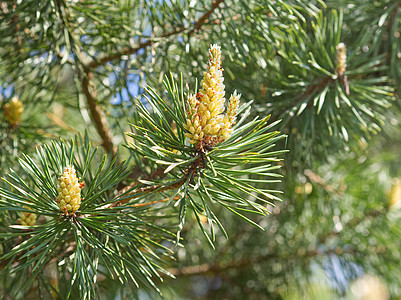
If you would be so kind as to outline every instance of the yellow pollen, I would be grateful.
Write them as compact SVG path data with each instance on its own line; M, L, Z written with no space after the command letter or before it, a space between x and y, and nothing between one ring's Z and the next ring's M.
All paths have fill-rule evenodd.
M209 52L208 72L204 72L204 77L200 84L201 88L196 95L189 95L187 102L187 119L184 127L188 132L185 134L191 144L193 144L197 147L202 147L203 145L214 146L226 140L232 133L232 126L235 124L240 95L235 92L231 95L227 109L226 114L223 115L225 109L225 88L221 65L221 51L219 46L215 45L211 45Z
M21 212L20 214L20 218L16 221L23 226L34 226L36 223L37 215L33 213L27 212ZM26 208L28 207L23 207Z
M336 64L337 72L339 76L343 76L346 70L346 59L347 57L346 52L346 48L344 43L339 43L336 48L337 51L336 56Z
M24 110L22 102L16 97L13 97L10 102L4 105L4 115L7 122L12 126L17 126L21 123L22 115L22 114Z
M81 193L82 185L77 181L79 180L76 176L75 170L73 166L67 166L59 179L58 190L58 196L57 200L60 211L64 212L65 214L74 213L79 209L81 200Z

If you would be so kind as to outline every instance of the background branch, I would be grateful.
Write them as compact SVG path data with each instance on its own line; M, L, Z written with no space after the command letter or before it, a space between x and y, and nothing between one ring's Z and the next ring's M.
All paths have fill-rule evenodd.
M320 256L324 256L332 254L340 255L347 254L351 254L356 255L358 252L355 248L349 247L344 248L339 246L332 249L322 250L316 248L308 251L297 251L294 253L286 254L276 253L257 256L249 258L243 258L239 260L234 259L223 263L217 261L211 264L207 263L199 265L185 266L178 268L172 268L167 270L176 277L186 277L196 275L209 274L218 275L230 269L250 268L255 265L269 261L288 260L298 260ZM374 219L385 214L385 211L379 210L374 210L369 212L366 217L354 218L347 223L344 227L348 229L353 228L368 218ZM338 236L341 232L336 230L332 230L318 239L317 246L324 244L328 238ZM384 251L382 247L377 247L377 253L381 253Z
M116 53L114 53L92 61L86 65L85 64L85 69L93 69L106 63L113 60L120 59L122 56L136 54L140 50L145 48L151 45L155 42L151 40L147 40L146 42L141 43L136 47L130 48L132 47L127 47ZM182 33L187 32L190 34L196 31L201 29L204 24L207 23L208 19L224 0L217 0L213 2L213 3L210 9L206 12L190 27L186 28L184 27L175 29L158 37L155 37L154 40L157 40L161 38L165 38L173 36Z

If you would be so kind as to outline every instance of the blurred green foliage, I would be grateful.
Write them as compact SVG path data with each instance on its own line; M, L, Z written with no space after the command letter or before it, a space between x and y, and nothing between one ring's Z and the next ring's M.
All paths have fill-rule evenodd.
M165 282L154 282L166 298L201 299L339 299L364 299L360 280L376 280L377 299L397 298L401 296L400 248L400 220L401 180L399 87L401 81L400 40L401 22L399 1L213 0L170 1L130 0L109 1L66 0L37 1L27 0L0 2L0 174L3 178L10 168L24 180L30 180L17 160L24 155L36 157L36 147L61 137L67 140L78 133L84 133L94 146L103 146L108 154L117 153L117 165L126 159L130 174L117 179L111 190L100 197L98 205L113 202L121 190L140 179L136 187L143 188L156 173L154 184L168 184L179 178L182 169L177 168L166 178L159 174L157 165L124 147L133 141L124 132L135 131L129 124L139 121L149 107L145 89L148 84L172 108L174 104L172 89L163 84L163 79L171 73L176 83L185 78L180 91L192 91L203 76L209 44L218 43L222 48L226 91L239 90L243 104L252 101L249 118L271 116L269 122L282 121L276 126L288 138L277 141L277 149L289 149L281 165L282 182L258 182L257 189L282 190L281 202L263 203L252 193L243 199L264 207L270 216L258 216L246 211L240 212L265 231L248 224L212 201L213 213L221 226L212 217L198 195L194 195L192 210L199 213L185 213L185 224L179 206L163 206L158 196L147 195L133 203L142 205L145 199L156 203L143 209L144 226L154 223L167 232L180 232L179 244L175 244L167 238L159 244L173 251L175 260L162 258L162 264L176 279L161 276ZM3 259L0 288L4 298L37 299L66 295L71 269L48 262L29 290L21 288L33 270L25 268L21 277L7 273L11 266ZM160 297L156 292L120 282L100 269L95 293L101 298ZM8 253L20 237L15 229L9 230L10 220L17 220L17 212L8 211L12 205L1 195L3 207L0 219L2 251ZM12 129L4 119L2 108L14 96L18 96L25 108L21 125ZM338 43L345 43L346 67L343 75L338 69ZM163 194L168 200L181 195L182 190L169 190ZM202 226L214 236L214 251L202 230ZM93 160L90 170L95 173L104 153ZM267 180L265 176L247 173L246 179ZM74 286L69 298L79 297L78 287ZM124 251L113 246L109 258ZM164 159L170 163L176 158L174 153ZM120 222L130 217L119 211ZM138 103L143 103L143 114L138 113ZM166 117L173 130L172 117ZM237 170L245 169L239 160ZM129 236L123 227L120 234ZM178 144L186 143L182 136ZM81 270L82 278L89 274Z

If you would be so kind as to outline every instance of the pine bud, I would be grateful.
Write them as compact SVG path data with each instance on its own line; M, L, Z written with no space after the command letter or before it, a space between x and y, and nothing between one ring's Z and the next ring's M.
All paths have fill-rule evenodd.
M350 287L351 299L360 300L365 299L386 300L390 299L389 292L387 286L376 276L366 274L353 282Z
M33 213L27 212L21 212L20 214L20 218L16 221L20 224L24 226L34 226L36 223L37 215ZM28 207L23 207L26 208Z
M346 48L344 43L339 43L336 48L337 49L336 62L337 73L340 77L343 76L346 70L346 57L347 59L346 52Z
M63 173L58 180L58 196L57 200L60 211L62 211L66 214L73 214L79 209L81 200L81 190L84 184L78 182L79 178L77 178L74 167L72 166L68 166L64 169Z
M343 82L345 89L346 96L350 94L350 90L348 81L347 76L345 73L346 69L346 58L347 60L346 52L346 48L344 43L339 43L336 48L337 49L336 66L336 70L340 80Z
M224 80L221 67L221 51L219 46L212 44L209 51L208 72L204 72L204 77L200 84L201 88L197 95L190 95L187 100L187 120L183 127L189 132L185 134L189 139L191 143L198 147L206 146L213 146L229 137L232 131L231 127L235 122L235 118L237 111L240 96L236 92L231 96L230 101L226 115L223 115L225 108L225 91Z
M209 50L209 67L215 67L216 69L220 69L221 65L221 48L215 44L213 46L212 44Z
M237 94L237 93L238 92L234 91L229 100L229 105L227 111L227 115L230 121L231 125L234 125L236 120L236 116L239 104L239 100L241 96L241 94Z
M389 208L392 209L397 209L401 207L401 179L399 178L393 178L391 183L391 188L389 192L388 191L389 203Z
M21 123L22 115L22 114L24 110L22 102L17 98L19 97L13 97L10 102L4 105L4 115L7 122L12 126L17 126Z

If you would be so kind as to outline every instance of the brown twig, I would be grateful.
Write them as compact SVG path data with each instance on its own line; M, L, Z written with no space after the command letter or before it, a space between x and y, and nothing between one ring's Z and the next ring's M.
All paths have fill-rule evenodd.
M233 260L226 263L222 263L206 264L191 266L186 266L179 268L174 268L168 269L168 272L176 277L186 277L190 276L208 274L218 275L225 272L230 269L237 269L248 268L258 264L266 262L270 260L282 260L284 261L300 259L305 259L320 256L324 256L332 254L340 255L350 253L354 254L358 252L353 248L342 249L340 250L336 248L323 251L317 250L306 251L302 253L298 253L297 255L292 254L280 255L271 254L263 255L251 258L246 258L238 260Z
M202 16L201 16L195 24L193 28L190 32L193 32L200 29L203 25L209 18L210 16L224 0L216 0L212 5L210 9Z
M16 12L13 18L13 21L11 22L15 23L15 28L17 39L18 50L21 51L22 39L20 33L19 34L20 29L20 25L18 21L18 13ZM16 10L17 4L14 3L13 5L13 9Z
M90 80L92 76L92 72L87 72L82 79L82 89L85 96L87 100L88 107L91 114L92 119L94 123L98 133L102 140L102 145L106 151L115 155L116 153L116 148L113 146L112 139L108 126L107 121L103 112L99 106L96 101L96 97L95 88L91 84Z
M47 112L46 111L46 116L54 123L60 127L64 129L73 133L76 133L76 130L72 127L64 122L61 118L53 113Z
M122 184L120 184L117 188L118 192L119 190L119 195L121 195L127 192L131 189L140 184L140 181L138 181L139 176L141 171L138 166L135 166L131 173L130 178L131 180L135 180L136 181L128 185ZM142 180L149 181L153 180L157 178L163 178L168 174L164 174L165 168L161 167L159 167L150 174L149 175L142 178Z
M142 188L135 189L134 191L130 192L131 197L128 197L121 200L113 203L108 206L110 207L116 207L124 204L128 202L132 199L137 198L141 196L143 196L152 192L163 192L169 190L178 188L182 186L188 179L194 175L195 169L190 169L180 180L173 184L166 186L155 185L142 187ZM127 192L126 188L125 190L124 188L125 192ZM121 196L124 193L120 193Z
M164 199L152 201L150 202L141 203L132 205L134 207L142 207L151 205L164 202L166 202L171 198L164 198ZM175 200L181 199L180 198L180 196L176 196L172 199Z
M183 175L181 179L174 183L166 186L160 185L154 185L142 187L129 192L135 185L130 185L123 189L119 194L121 196L126 193L129 193L131 196L107 205L102 207L102 209L110 207L116 207L124 204L128 202L132 199L137 198L143 196L152 192L162 192L178 188L185 184L189 180L193 178L198 170L204 168L204 152L200 152L198 157L188 166ZM154 177L159 176L165 176L164 170L162 174L161 169L158 169L150 175Z

